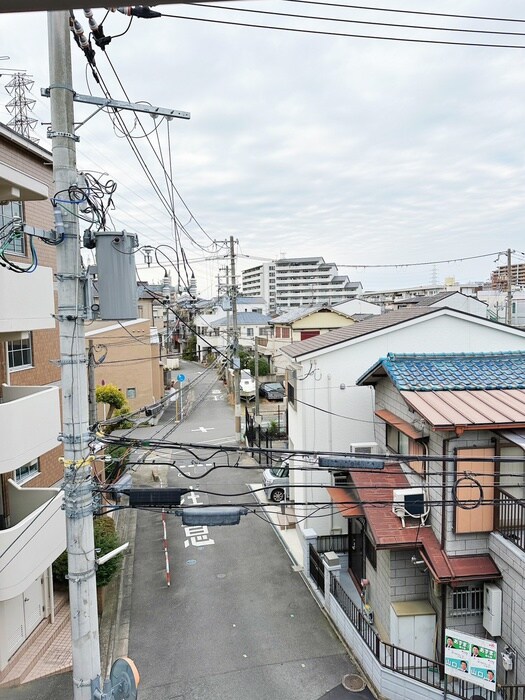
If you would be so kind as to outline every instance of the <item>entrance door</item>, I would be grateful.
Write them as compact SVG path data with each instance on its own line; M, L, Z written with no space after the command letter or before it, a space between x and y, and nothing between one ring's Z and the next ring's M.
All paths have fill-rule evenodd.
M349 560L349 568L353 574L358 584L364 576L364 528L359 518L350 518L350 537Z
M25 632L25 637L27 638L44 617L44 592L43 577L39 577L24 593L24 610Z

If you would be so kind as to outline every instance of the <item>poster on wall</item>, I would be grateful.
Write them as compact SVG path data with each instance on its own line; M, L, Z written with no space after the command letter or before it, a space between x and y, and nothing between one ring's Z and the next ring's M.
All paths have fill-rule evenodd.
M451 676L474 683L490 690L496 690L497 642L476 637L456 630L445 629L445 672Z

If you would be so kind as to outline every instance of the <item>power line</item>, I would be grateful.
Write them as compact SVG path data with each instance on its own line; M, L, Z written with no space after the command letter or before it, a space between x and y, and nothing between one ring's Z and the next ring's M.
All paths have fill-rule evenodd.
M345 18L339 18L314 15L309 15L277 12L219 5L218 4L208 5L200 3L192 3L192 6L204 7L209 9L213 9L273 16L300 19L345 23L380 27L426 30L463 33L484 34L491 34L507 36L525 36L523 32L506 31L475 29L467 28L404 24L397 23L361 20Z
M163 17L231 26L290 32L294 33L327 36L399 42L417 44L423 44L490 48L511 49L525 49L525 45L503 44L497 44L478 42L465 42L428 39L408 38L388 36L334 32L268 25L245 23L199 17L192 17L162 13Z

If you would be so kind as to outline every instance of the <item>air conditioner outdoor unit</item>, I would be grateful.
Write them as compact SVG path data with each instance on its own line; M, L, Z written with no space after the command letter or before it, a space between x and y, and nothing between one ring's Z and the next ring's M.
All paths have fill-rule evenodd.
M419 520L421 525L425 525L428 516L430 511L430 507L426 502L425 493L423 488L416 487L414 488L409 488L393 489L393 501L392 510L394 514L400 518L405 528L405 518L409 517Z
M350 453L371 454L375 453L377 450L377 443L371 442L364 442L360 443L350 443Z

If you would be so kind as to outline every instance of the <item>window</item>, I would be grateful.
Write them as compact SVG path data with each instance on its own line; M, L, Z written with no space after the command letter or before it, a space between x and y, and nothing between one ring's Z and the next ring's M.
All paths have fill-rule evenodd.
M289 337L290 339L290 328L288 327L282 327L281 334L282 332L282 338L288 339Z
M479 615L483 609L483 586L476 584L469 586L456 587L452 592L452 603L451 616L466 616Z
M387 423L386 426L386 443L388 448L392 450L397 454L410 454L410 438L393 426Z
M368 560L375 570L377 566L377 552L375 547L372 541L367 533L365 533L365 543L364 541L365 549L365 555Z
M249 326L246 330L247 332L247 336L249 337L253 337L254 335L254 329L250 327Z
M16 217L23 219L23 214L22 203L18 201L14 201L0 205L0 227L7 225ZM0 242L6 252L21 255L25 255L25 239L23 235L11 238L7 237L7 242L1 235Z
M8 366L10 371L30 367L32 366L32 338L30 333L28 338L14 341L8 341L7 344Z
M126 398L131 399L135 399L137 395L136 388L132 387L133 388L127 388L126 391Z
M38 459L36 459L19 468L14 471L14 478L15 482L19 484L27 481L31 479L40 473L39 463Z

